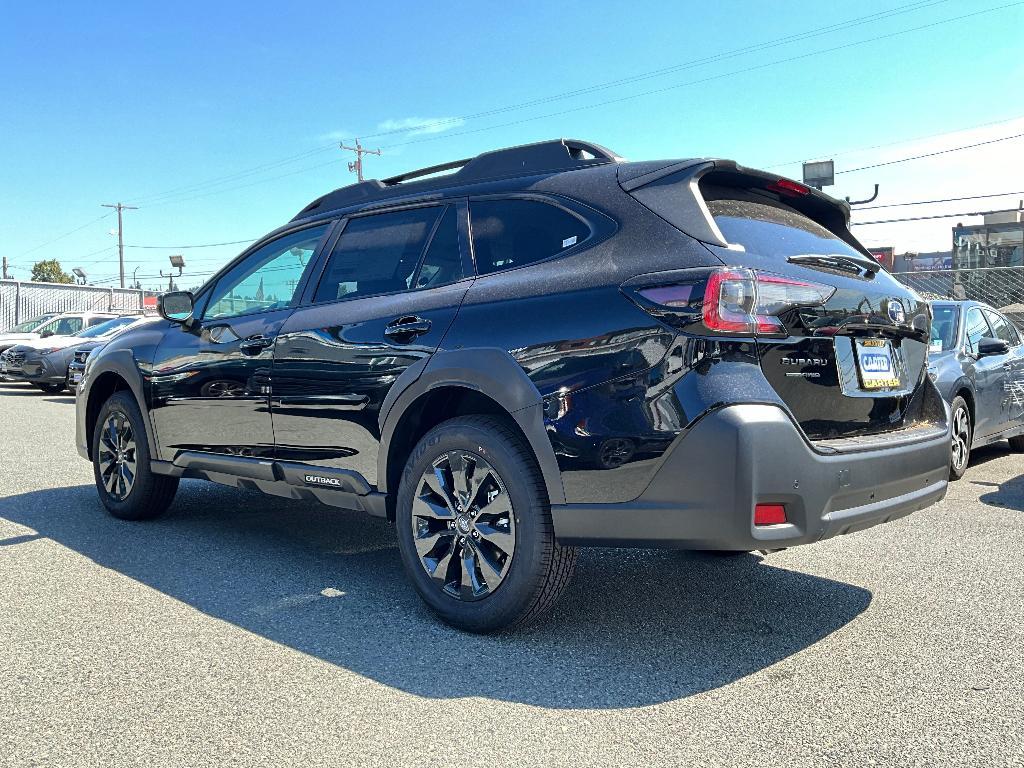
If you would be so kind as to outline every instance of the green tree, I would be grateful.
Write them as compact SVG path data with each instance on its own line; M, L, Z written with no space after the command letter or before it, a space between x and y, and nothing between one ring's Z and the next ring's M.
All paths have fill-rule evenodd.
M58 261L53 259L38 262L33 266L31 276L32 281L70 284L74 282L73 278L65 272Z

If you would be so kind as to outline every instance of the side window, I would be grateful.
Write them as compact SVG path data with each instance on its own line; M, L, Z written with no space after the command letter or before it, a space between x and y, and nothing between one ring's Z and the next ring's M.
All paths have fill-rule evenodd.
M107 322L113 318L106 316L93 316L88 320L87 325L90 328L103 323Z
M352 297L398 292L410 289L426 243L443 209L440 205L354 218L348 222L332 252L314 297L316 303Z
M441 286L460 280L463 276L463 263L460 251L457 218L457 210L455 206L448 206L434 233L414 282L414 287L418 289Z
M83 321L81 317L69 317L59 319L56 323L54 330L54 335L68 335L76 333L82 329L83 325Z
M972 307L968 312L966 319L966 351L971 354L977 355L978 351L978 343L980 339L987 336L991 336L991 331L980 309L976 307Z
M324 224L294 232L270 242L248 256L217 281L211 293L203 319L227 318L287 307L291 305L301 278L328 226Z
M1015 331L1005 318L994 312L986 310L985 315L990 325L995 338L1005 341L1011 346L1015 346L1019 343Z
M485 274L521 266L551 257L586 240L591 235L588 225L575 216L556 206L533 200L509 199L505 200L484 200L471 203L471 217L475 258L478 274Z

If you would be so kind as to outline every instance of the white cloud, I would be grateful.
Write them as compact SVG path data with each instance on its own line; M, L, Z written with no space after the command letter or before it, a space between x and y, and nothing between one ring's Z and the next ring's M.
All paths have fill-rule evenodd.
M398 119L388 119L378 124L377 129L381 131L402 131L411 136L441 133L463 125L465 121L461 118L455 117L439 117L431 118L410 117Z
M339 142L343 140L350 140L355 136L351 131L341 130L335 130L321 134L316 137L316 143Z

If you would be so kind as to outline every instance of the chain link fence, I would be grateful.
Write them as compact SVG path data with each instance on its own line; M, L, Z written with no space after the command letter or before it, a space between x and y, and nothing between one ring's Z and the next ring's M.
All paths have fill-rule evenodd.
M980 301L996 308L1014 320L1020 327L1024 327L1024 267L1020 266L989 267L892 273L896 278L906 285L913 288L925 298L931 300L947 299Z
M117 311L140 310L144 308L143 291L133 289L105 288L89 286L13 281L3 280L0 284L0 333L20 323L50 312L91 311Z

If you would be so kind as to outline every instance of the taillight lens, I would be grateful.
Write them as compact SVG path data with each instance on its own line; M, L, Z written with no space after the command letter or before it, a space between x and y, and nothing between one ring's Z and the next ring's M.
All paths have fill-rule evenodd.
M650 311L673 314L688 309L695 315L699 310L700 319L709 331L728 334L785 336L788 331L779 316L788 310L803 306L821 306L835 293L835 287L746 269L712 269L705 278L702 298L697 283L642 287L635 292L653 306L645 307Z

